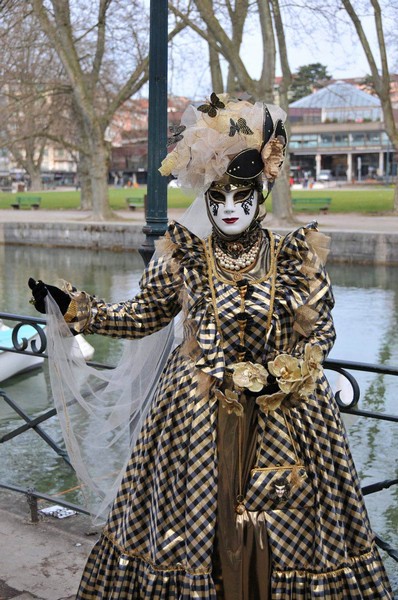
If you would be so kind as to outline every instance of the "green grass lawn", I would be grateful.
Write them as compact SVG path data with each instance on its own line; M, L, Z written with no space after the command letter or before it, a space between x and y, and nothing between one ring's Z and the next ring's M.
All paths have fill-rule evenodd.
M331 198L331 203L328 210L333 213L355 212L362 213L374 213L387 212L393 209L394 188L390 187L376 188L370 188L366 190L361 189L359 190L354 189L350 190L292 190L292 198ZM298 212L300 208L296 207L293 209ZM316 207L314 212L317 212Z
M80 192L76 191L67 191L52 190L48 191L19 193L16 195L29 196L41 196L41 202L40 207L46 210L59 210L78 209L80 204ZM112 209L117 210L127 209L126 198L143 198L146 193L146 187L136 188L117 188L109 187L110 205ZM180 189L168 189L168 204L170 208L188 207L194 198L194 194L190 195L181 191ZM0 209L9 209L15 200L16 194L5 192L0 192Z
M352 212L365 213L378 213L391 211L393 207L393 197L394 191L392 187L378 187L365 190L337 190L333 189L327 190L292 190L292 198L309 197L330 197L332 200L329 210L336 213ZM41 208L48 210L66 210L79 208L80 193L75 191L66 191L51 190L36 193L32 192L25 195L41 195ZM126 198L142 198L146 192L146 187L128 189L110 188L109 192L111 208L115 210L127 209ZM168 207L173 208L187 208L194 198L194 195L175 188L168 188ZM15 194L0 191L0 209L9 209L12 202L15 202ZM272 213L272 199L267 199L267 210ZM318 212L316 207L313 212Z

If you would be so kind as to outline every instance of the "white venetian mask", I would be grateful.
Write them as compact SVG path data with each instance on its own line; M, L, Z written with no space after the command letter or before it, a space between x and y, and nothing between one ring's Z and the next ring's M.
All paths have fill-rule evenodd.
M258 201L258 191L250 187L243 187L229 191L214 187L210 187L206 194L206 200L208 208L209 217L213 225L226 236L235 236L242 233L249 227L257 213Z

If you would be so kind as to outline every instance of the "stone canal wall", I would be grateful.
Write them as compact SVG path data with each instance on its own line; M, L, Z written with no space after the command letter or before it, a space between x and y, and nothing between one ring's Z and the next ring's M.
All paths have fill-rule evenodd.
M116 251L130 251L137 250L142 244L145 238L142 232L142 223L133 223L109 222L105 223L75 222L28 222L0 222L0 244L14 244L47 247L69 247L87 249L106 249ZM322 227L321 231L331 236L332 240L331 252L329 258L329 262L340 262L358 264L371 264L398 265L398 232L384 232L336 230L332 230Z
M10 222L8 223L0 223L0 244L14 244L47 247L55 247L91 249L107 249L116 251L137 250L146 238L142 232L143 224L130 223L49 222L45 223L39 222Z

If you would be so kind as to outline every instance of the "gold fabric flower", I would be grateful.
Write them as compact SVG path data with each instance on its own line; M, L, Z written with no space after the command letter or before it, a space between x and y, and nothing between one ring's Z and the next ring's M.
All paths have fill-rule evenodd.
M265 178L269 181L273 181L278 177L284 158L284 145L281 139L277 138L273 138L269 143L265 145L261 153L262 158L264 163L264 174Z
M241 362L230 366L233 371L232 377L234 385L238 388L245 389L245 388L253 392L258 392L262 390L267 381L268 373L266 369L261 365L248 362Z
M323 355L321 348L316 345L306 344L304 351L304 356L300 359L287 354L281 354L268 364L269 372L274 376L279 387L279 391L269 395L263 395L257 398L257 402L264 411L275 410L282 406L282 408L294 408L298 406L312 394L314 393L317 379L320 374L321 366Z
M300 398L307 397L312 394L315 390L316 384L315 380L310 376L306 377L308 378L303 379L303 380L300 384L299 388L296 390Z
M281 354L275 358L275 360L268 363L269 372L277 378L278 385L283 392L289 393L298 387L296 385L302 378L302 374L299 359L286 354Z
M244 413L243 405L239 401L239 397L237 393L231 390L225 390L225 394L219 390L215 390L215 395L218 400L223 408L229 414L234 414L239 417L242 417Z
M323 358L323 354L322 350L319 345L306 344L304 351L304 356L302 369L303 375L310 375L314 381L319 375L321 370L321 365Z
M286 393L280 391L270 395L262 395L256 398L256 402L260 407L260 408L266 412L269 411L273 411L279 408L282 404L286 397Z

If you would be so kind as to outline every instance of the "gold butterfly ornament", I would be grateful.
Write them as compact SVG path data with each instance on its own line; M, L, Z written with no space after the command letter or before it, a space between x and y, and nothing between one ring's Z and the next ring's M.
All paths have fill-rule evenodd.
M230 126L229 137L233 137L236 133L242 133L246 135L253 135L253 131L249 128L244 118L240 118L235 122L231 117L230 119Z
M166 146L168 147L174 144L183 139L183 135L181 134L185 131L186 127L187 126L181 125L177 126L171 126L169 129L171 133L171 136L167 139L167 143Z
M220 109L224 109L225 105L214 92L212 92L209 103L206 103L199 106L197 108L198 111L208 114L208 116L213 118L217 116L217 111Z

